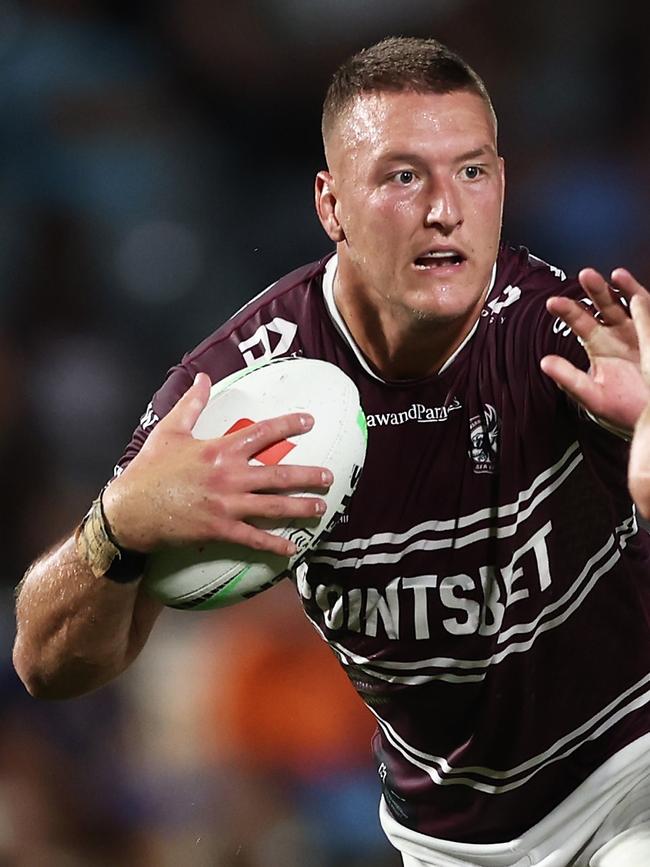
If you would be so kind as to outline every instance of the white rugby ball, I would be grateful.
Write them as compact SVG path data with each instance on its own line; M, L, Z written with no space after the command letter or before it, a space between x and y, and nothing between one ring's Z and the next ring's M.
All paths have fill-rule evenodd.
M326 512L318 519L289 519L285 525L262 519L254 521L255 525L293 541L297 547L297 553L289 559L237 545L217 542L162 549L148 556L144 579L148 592L167 606L183 609L202 610L224 607L246 599L274 585L299 563L338 520L355 488L365 459L367 431L358 391L352 380L336 366L325 361L289 356L237 372L212 386L210 397L193 430L193 436L199 439L216 438L261 420L288 413L307 412L315 418L314 426L307 433L292 437L256 455L250 463L279 463L327 467L333 472L334 480L327 494L316 493L326 501ZM316 495L312 490L294 495Z

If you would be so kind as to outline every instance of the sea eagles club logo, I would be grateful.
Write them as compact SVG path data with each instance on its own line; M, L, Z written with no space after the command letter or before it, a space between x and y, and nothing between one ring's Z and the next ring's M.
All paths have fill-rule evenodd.
M482 414L471 417L469 422L470 446L468 453L474 463L474 473L495 473L498 452L498 440L499 428L497 414L493 406L486 404Z

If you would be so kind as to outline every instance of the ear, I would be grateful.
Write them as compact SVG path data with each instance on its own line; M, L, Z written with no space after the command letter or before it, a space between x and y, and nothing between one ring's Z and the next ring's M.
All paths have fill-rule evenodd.
M320 221L325 231L331 240L337 243L345 240L345 235L338 218L338 202L335 191L334 180L328 171L320 171L317 175L315 181L315 206Z
M502 190L502 195L505 194L505 185L506 181L505 176L505 162L503 157L499 156L499 166L501 182Z

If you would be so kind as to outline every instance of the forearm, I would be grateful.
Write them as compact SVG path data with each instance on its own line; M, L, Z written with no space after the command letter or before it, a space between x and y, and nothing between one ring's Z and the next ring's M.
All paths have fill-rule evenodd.
M319 489L332 483L323 467L287 466L251 466L250 459L268 446L311 429L314 419L299 412L259 422L234 434L205 441L194 438L191 432L210 395L210 380L200 373L194 384L150 434L138 454L95 501L79 529L77 540L71 538L36 562L21 583L16 605L17 633L13 659L17 672L32 695L60 698L81 694L104 684L122 672L142 649L162 606L144 593L140 581L131 582L130 568L123 584L112 563L123 566L122 555L144 555L163 546L212 541L224 541L288 557L296 551L291 541L256 527L250 518L311 518L321 514L326 504L316 497L290 497L294 490ZM258 491L276 492L259 496Z
M637 425L632 443L629 466L629 484L630 492L641 514L646 520L650 520L650 404L641 416Z
M64 698L81 694L101 686L122 672L136 656L145 642L160 607L141 593L138 581L131 584L118 584L104 577L96 577L87 564L81 561L75 549L74 538L70 538L35 563L21 583L16 603L17 633L14 649L14 666L31 695L48 698Z

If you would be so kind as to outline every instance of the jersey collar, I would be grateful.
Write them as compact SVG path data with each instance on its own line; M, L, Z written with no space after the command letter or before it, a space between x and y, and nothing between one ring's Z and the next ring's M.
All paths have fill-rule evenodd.
M364 370L375 379L381 382L386 382L376 372L371 369L365 357L359 348L337 307L334 295L334 285L338 262L336 252L326 263L322 281L323 296L330 317L340 335L350 347ZM443 373L453 362L472 337L477 330L480 316L470 331L454 352L446 361L437 374ZM490 282L486 296L486 300L491 294L495 284L497 266L495 261L492 271Z

